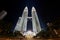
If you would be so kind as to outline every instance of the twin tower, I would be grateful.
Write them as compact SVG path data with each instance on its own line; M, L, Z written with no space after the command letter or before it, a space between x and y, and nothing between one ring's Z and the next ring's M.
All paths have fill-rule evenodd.
M28 7L25 7L24 11L23 12L22 17L19 17L18 21L14 30L14 33L16 31L20 31L20 33L25 34L29 31L31 31L31 32L36 34L41 31L41 28L38 16L35 8L33 6L31 10L31 15L33 16L29 17L28 16ZM28 20L29 19L33 19L31 20L32 22L32 32L31 30L27 30ZM29 24L28 29L30 25L31 24Z

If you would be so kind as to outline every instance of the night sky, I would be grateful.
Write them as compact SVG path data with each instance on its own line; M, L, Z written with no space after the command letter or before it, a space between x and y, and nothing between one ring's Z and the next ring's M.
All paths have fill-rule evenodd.
M42 27L45 27L47 22L49 22L53 21L57 19L60 19L59 5L59 2L54 0L55 1L49 0L51 1L45 0L0 0L0 11L4 10L7 11L8 14L7 15L4 19L6 22L12 22L13 24L13 28L14 28L17 22L19 16L21 16L23 11L26 5L28 7L29 11L29 16L32 16L30 15L31 13L31 9L33 5L36 9L39 19L41 22Z

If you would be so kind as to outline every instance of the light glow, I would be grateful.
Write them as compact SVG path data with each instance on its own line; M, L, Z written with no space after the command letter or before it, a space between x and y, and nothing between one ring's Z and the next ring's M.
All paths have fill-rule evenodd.
M37 35L33 32L29 30L30 31L25 32L24 35L24 36L28 38L32 38L32 37Z

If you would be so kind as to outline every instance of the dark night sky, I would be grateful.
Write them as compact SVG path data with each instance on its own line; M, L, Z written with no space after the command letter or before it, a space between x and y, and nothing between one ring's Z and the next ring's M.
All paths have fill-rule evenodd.
M8 14L4 19L5 21L10 22L10 21L13 22L14 26L17 21L19 16L21 16L23 11L26 5L27 7L28 5L29 11L29 15L31 12L30 13L31 9L31 8L33 5L36 9L39 17L39 21L41 18L42 21L47 20L44 22L48 22L53 20L60 19L59 5L59 2L54 0L55 1L49 0L51 1L45 0L4 0L0 1L0 12L2 10L6 10Z

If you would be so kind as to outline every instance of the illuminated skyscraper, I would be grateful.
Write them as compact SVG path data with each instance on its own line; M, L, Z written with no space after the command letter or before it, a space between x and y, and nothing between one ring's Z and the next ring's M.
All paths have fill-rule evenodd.
M24 11L23 12L22 17L19 17L16 27L15 27L14 31L20 31L23 35L32 34L30 35L35 35L42 30L41 29L41 28L39 20L37 14L36 9L33 7L32 6L31 15L33 16L29 17L28 16L28 7L25 7ZM32 19L32 32L31 30L27 30L28 20L28 19ZM29 25L30 25L30 24L29 23ZM28 27L29 27L29 26L28 25ZM29 32L31 33L28 33Z
M39 20L37 14L36 10L33 6L31 11L32 17L32 22L33 28L33 32L37 33L41 31L41 28Z
M26 31L27 29L27 22L28 12L28 8L26 6L23 12L22 17L19 17L17 24L14 30L15 31L20 31L22 33Z

